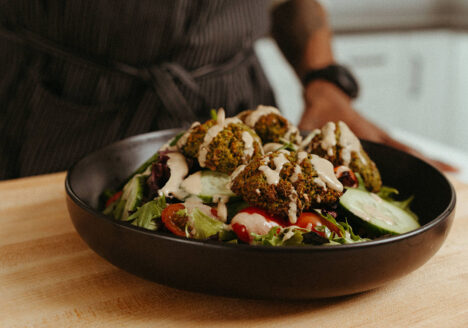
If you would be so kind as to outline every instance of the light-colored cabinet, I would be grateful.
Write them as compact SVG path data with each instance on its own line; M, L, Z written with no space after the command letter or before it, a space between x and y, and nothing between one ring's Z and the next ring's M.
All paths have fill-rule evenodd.
M450 109L446 111L450 118L448 121L448 130L451 131L449 140L453 145L458 145L466 151L468 152L468 34L456 34L457 43L456 41L455 45L453 66L455 71L453 84L451 84L453 95L453 105Z
M414 31L385 33L345 34L335 36L333 45L337 61L350 67L357 77L361 86L361 94L354 104L355 108L377 124L389 129L394 128L407 131L463 150L468 152L468 34L442 30ZM302 89L299 82L271 39L263 39L257 46L257 51L265 68L268 77L273 84L279 106L291 121L298 123L303 108Z
M359 79L362 89L361 97L355 102L355 107L377 123L389 128L396 127L441 141L449 142L450 138L448 129L450 118L453 114L456 78L457 70L455 66L455 36L448 31L441 30L428 32L409 32L378 34L339 36L335 38L334 46L338 61L349 65Z

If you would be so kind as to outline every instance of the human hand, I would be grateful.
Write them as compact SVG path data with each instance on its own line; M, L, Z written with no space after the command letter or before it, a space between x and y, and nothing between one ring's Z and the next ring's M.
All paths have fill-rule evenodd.
M321 80L317 80L310 83L304 89L305 109L299 124L299 129L303 131L310 131L316 128L320 128L327 122L340 120L346 123L353 132L360 138L375 142L382 143L409 153L430 163L441 170L449 172L458 172L457 168L443 162L427 158L418 151L394 139L386 132L365 118L352 108L350 98L335 85L326 81Z

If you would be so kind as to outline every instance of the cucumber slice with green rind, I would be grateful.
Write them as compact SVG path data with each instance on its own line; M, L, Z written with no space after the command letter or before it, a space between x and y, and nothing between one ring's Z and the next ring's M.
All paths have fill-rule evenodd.
M187 194L186 197L195 196L201 199L205 203L213 202L213 197L224 197L231 198L236 196L230 189L228 185L229 183L229 175L223 173L207 170L199 171L191 175L184 180L181 185L181 189Z
M228 188L229 181L229 175L223 173L212 171L202 171L202 176L201 180L202 186L202 193L198 196L203 197L223 196L232 197L236 195Z
M339 205L344 211L345 216L359 223L367 230L370 235L377 235L390 234L394 235L408 232L418 228L420 226L415 218L413 213L407 211L383 199L374 193L353 188L349 188L340 199Z
M145 180L148 176L140 175L136 175L124 186L122 195L117 206L120 211L121 204L124 203L123 208L115 217L121 220L126 220L131 212L135 211L142 201L143 197L143 193Z

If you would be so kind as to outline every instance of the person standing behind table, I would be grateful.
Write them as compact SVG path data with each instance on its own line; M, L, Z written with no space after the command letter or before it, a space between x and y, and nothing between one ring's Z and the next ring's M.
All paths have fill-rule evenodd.
M275 105L274 97L252 47L254 41L268 33L270 1L232 0L143 0L47 1L22 0L3 2L0 6L0 143L0 178L5 179L67 169L73 162L88 153L114 141L144 132L186 126L196 120L208 120L211 108L224 107L227 115L236 115L239 111L262 104Z
M270 1L250 0L206 0L76 1L9 1L0 6L0 119L0 180L63 170L85 154L112 142L139 133L188 125L191 121L208 119L210 108L224 107L229 116L260 104L275 105L274 96L252 48L254 41L268 32ZM333 62L324 10L314 1L292 1L279 4L273 12L273 33L285 54L297 52L299 60L292 62L298 74ZM343 119L353 128L358 125L352 123L359 116L351 109L349 98L329 82L315 81L306 86L306 108L300 126L303 130L319 125L324 119ZM360 137L373 130L375 140L384 135L370 123L361 124ZM283 42L292 36L299 37L293 42Z

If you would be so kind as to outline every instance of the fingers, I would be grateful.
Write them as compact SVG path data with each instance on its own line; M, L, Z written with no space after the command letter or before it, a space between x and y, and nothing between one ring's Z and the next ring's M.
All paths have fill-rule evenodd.
M440 170L446 172L451 173L455 173L459 172L460 169L447 163L441 161L429 159L428 162Z
M306 107L304 111L300 122L298 126L300 130L312 130L316 128L321 128L327 121L344 121L354 133L357 137L375 142L384 144L411 154L431 164L442 171L449 172L458 172L457 168L447 163L440 161L428 158L413 148L392 138L389 134L372 122L368 120L352 108L348 98L338 89L333 85L329 83L321 81L316 81L307 86L305 93Z
M415 149L410 148L410 151L406 151L409 153L432 165L442 171L447 172L454 173L459 172L459 168L458 168L447 163L442 161L429 158L425 156L421 153L420 152L415 150Z
M456 167L442 161L437 160L429 158L424 155L420 152L411 147L408 146L388 136L388 139L382 142L394 148L404 151L413 155L427 162L442 171L447 172L455 173L460 170Z

